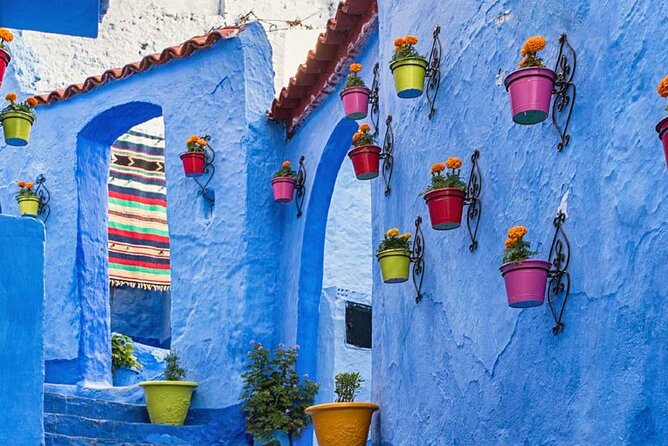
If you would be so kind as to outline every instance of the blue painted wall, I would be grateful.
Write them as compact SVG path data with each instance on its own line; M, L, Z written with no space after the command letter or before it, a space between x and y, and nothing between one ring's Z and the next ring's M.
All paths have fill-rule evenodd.
M104 1L102 12L100 6L100 0L61 0L56 2L48 0L25 0L13 2L3 2L0 6L0 26L4 27L95 38L98 34L98 22L101 18L101 13L105 12L108 7L108 2Z
M43 362L44 282L43 270L45 233L43 224L35 219L0 215L0 269L3 273L0 277L0 392L3 408L0 412L0 444L23 446L33 446L41 444L43 432L41 413L43 409L43 382L44 366Z

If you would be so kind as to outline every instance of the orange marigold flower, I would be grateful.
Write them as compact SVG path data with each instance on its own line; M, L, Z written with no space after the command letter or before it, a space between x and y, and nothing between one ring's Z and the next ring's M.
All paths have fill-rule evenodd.
M17 184L17 186L21 188L25 187L26 184L25 181L19 181Z
M665 98L668 97L668 76L666 76L659 84L657 90L660 95Z
M402 46L406 44L406 42L404 38L397 38L394 40L394 44L396 48L402 47Z
M419 41L418 37L413 35L408 35L404 37L404 40L405 44L414 45L416 45Z
M396 237L398 236L400 232L399 229L395 228L391 228L386 232L386 236L389 237Z
M517 240L511 238L507 238L505 242L505 247L507 248L511 248L516 242L517 244Z
M462 160L456 157L451 157L446 160L446 164L447 168L452 169L457 169L461 168L462 164Z
M202 138L198 138L197 142L200 146L204 147L208 146L208 142L204 139Z
M444 164L439 162L440 163L434 163L431 167L431 173L434 174L442 172L444 169L445 171L445 166Z
M362 124L359 128L359 132L366 133L370 131L371 129L370 125L366 124Z
M15 93L11 92L5 96L6 101L14 102L17 100L17 96Z
M365 135L364 134L360 132L358 132L354 134L352 138L353 143L355 143L361 138Z
M34 108L35 107L38 105L38 101L36 98L32 97L31 97L26 100L26 101L29 106Z
M524 44L522 49L525 53L530 54L534 54L544 49L546 45L546 39L542 36L532 36L526 40Z
M283 167L281 168L287 169L291 168L291 162L288 160L284 161L281 166Z
M517 241L517 240L521 240L527 233L528 232L526 227L522 226L512 226L508 231L508 237Z
M406 241L410 239L412 235L410 232L406 232L398 237L400 240Z
M31 182L27 182L25 185L26 188L28 189L32 189L34 186L35 185Z
M14 37L12 33L12 32L5 28L0 28L0 39L4 41L9 42L13 41Z
M195 143L199 140L199 136L195 135L191 135L186 142L186 144L190 144Z
M362 71L362 65L358 63L355 63L350 65L350 71L354 73L358 73Z

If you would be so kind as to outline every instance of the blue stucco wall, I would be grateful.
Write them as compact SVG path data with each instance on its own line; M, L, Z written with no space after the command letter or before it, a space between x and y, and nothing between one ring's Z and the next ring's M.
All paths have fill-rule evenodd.
M44 278L43 274L45 233L43 224L35 219L0 215L0 272L0 326L0 394L2 398L2 409L0 413L0 443L21 446L34 446L42 443L43 429L41 414L43 407L43 386L44 366L43 362Z

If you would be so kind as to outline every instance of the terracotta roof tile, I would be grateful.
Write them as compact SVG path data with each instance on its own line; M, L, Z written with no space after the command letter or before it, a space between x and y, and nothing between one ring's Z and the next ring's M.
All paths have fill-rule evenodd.
M85 93L110 82L120 80L148 70L155 66L166 64L172 60L185 58L200 50L212 47L217 43L222 40L236 36L242 29L238 27L226 27L221 29L214 30L204 35L194 37L178 45L164 49L162 52L145 56L141 61L105 71L102 75L88 77L83 83L71 85L63 89L55 90L47 94L35 96L40 105L47 105L68 99L76 95Z
M339 4L335 17L328 21L325 32L319 36L314 50L309 51L306 62L300 65L295 76L290 79L287 87L283 89L273 103L269 114L272 119L285 122L288 137L292 136L298 127L306 118L336 87L345 73L348 65L357 55L376 26L378 6L376 0L348 0Z

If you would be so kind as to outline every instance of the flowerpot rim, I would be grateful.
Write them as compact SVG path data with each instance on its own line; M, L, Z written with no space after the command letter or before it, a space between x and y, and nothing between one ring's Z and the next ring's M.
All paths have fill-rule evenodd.
M393 248L395 249L390 249L382 251L376 253L377 258L380 259L384 257L396 256L409 257L410 259L411 252L409 249L397 248ZM403 254L398 254L401 253Z
M348 154L349 157L360 154L361 153L375 153L373 152L380 154L381 150L382 151L380 147L376 145L365 145L367 146L362 146L351 149Z
M426 70L428 63L425 59L421 58L407 58L395 61L390 63L390 68L393 73L396 68L407 65L420 66Z
M315 405L306 408L305 411L307 413L322 411L339 410L353 410L366 409L374 412L380 409L379 405L374 403L366 402L333 402L331 403L327 403Z
M536 76L549 78L554 82L556 79L557 75L555 71L548 67L527 67L517 69L506 75L503 82L507 91L511 83L523 78L528 77L534 77Z
M205 158L206 156L206 152L202 151L194 151L192 152L184 152L180 154L180 158L182 159L186 157L198 157Z
M441 196L460 195L465 198L466 192L460 188L452 187L447 187L445 188L441 188L432 190L424 194L424 198L427 202L434 198L437 198ZM451 194L451 192L455 192L455 194ZM448 194L443 194L445 192Z
M7 57L7 62L8 64L11 60L11 55L8 50L7 50L0 48L0 53L4 53Z
M39 202L40 200L39 196L35 196L37 195L33 196L27 196L19 197L17 198L17 202L26 201L35 201Z
M289 182L296 183L296 178L292 177L284 176L279 176L272 178L272 180L271 181L273 185L276 182Z
M194 388L198 387L198 383L193 381L170 381L164 380L166 381L144 381L139 383L139 386L143 388L146 387L189 387Z
M339 94L341 98L346 95L352 93L365 93L370 96L371 92L371 91L368 87L364 86L357 86L359 87L354 87L344 88Z
M516 262L508 262L501 265L499 269L503 276L508 272L517 270L522 269L539 269L548 271L552 268L552 263L548 261L541 259L529 259Z
M661 139L663 135L667 130L668 132L668 116L666 116L657 123L656 128L657 133L659 133L659 138Z
M30 121L31 126L35 122L35 117L28 113L21 111L14 110L10 111L7 111L0 114L0 122L6 119L13 118L19 118L24 119Z

